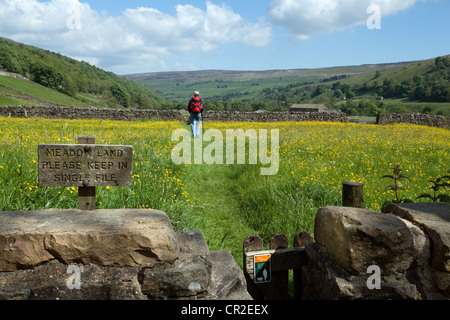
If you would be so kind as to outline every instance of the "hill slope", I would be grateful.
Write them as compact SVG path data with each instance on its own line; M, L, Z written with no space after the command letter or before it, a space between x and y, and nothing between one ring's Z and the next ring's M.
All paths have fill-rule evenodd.
M159 108L165 103L164 99L150 90L132 81L127 80L111 72L107 72L85 62L81 62L62 55L0 37L0 70L20 74L34 82L69 96L83 104L87 104L119 108L123 107L146 108Z
M191 95L193 90L201 90L202 95L205 99L217 101L255 101L265 89L275 89L281 87L288 86L292 88L320 82L352 77L381 70L389 70L397 67L403 63L370 65L309 69L271 70L263 71L240 71L208 70L200 71L149 73L125 75L123 77L137 82L158 93L168 100L174 102L181 102Z
M184 108L183 104L195 89L201 91L202 97L206 99L209 110L243 110L248 111L262 109L280 111L286 111L292 104L303 103L324 103L330 108L340 109L352 115L363 115L374 116L380 112L425 112L450 116L450 55L422 61L313 69L271 70L267 71L225 71L215 70L184 72L150 73L128 75L122 76L137 82L153 90L172 102L179 103L180 108Z

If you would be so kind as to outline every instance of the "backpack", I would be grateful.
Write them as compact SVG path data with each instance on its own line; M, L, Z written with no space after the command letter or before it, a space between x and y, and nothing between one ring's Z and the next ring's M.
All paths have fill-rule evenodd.
M200 97L193 97L190 105L190 109L193 113L197 114L202 112L203 106L202 102Z

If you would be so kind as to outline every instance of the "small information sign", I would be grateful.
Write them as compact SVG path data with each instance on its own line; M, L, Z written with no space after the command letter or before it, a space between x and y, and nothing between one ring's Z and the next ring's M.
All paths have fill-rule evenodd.
M255 255L254 258L254 283L258 284L263 283L269 283L271 280L271 255L272 254L268 253L267 254Z

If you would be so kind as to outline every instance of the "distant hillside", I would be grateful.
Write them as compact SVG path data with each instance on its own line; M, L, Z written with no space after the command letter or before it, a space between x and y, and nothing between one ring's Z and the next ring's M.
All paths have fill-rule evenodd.
M297 88L301 86L352 77L373 72L377 70L389 70L397 67L403 63L370 65L311 69L293 69L283 70L247 71L205 70L201 71L149 73L125 75L123 77L141 84L163 96L167 100L174 102L181 102L186 100L194 90L199 90L205 99L224 102L255 102L267 90L274 90L285 87Z
M36 83L59 92L68 96L82 104L116 108L123 108L160 109L165 103L164 99L152 91L132 81L127 80L113 73L102 70L85 62L80 62L60 54L16 42L0 37L0 70L19 74L24 76ZM9 98L3 96L4 103Z
M177 106L181 109L194 90L199 90L207 102L207 108L211 110L240 110L247 111L265 109L263 110L285 111L293 104L304 103L325 104L330 108L339 109L351 115L359 115L374 116L381 112L394 112L401 113L422 112L450 116L450 55L422 61L313 69L274 70L264 71L228 71L214 70L183 72L150 73L127 75L123 77L137 82L160 94L169 101L180 104Z
M412 62L390 70L382 70L378 69L374 72L342 80L307 88L296 94L291 94L294 99L306 100L325 103L340 109L350 115L375 115L381 112L409 113L413 112L430 113L450 116L450 56L443 56L427 60Z

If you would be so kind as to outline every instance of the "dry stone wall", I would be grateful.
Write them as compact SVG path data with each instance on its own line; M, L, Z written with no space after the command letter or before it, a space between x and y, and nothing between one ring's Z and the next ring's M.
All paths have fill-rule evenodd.
M0 300L167 300L194 300L198 299L219 300L248 300L252 297L247 293L245 277L229 251L220 250L211 252L200 230L182 231L175 232L167 215L163 212L155 210L122 209L89 211L71 210L50 210L15 212L3 212L0 216Z
M430 115L415 113L417 114L382 114L377 117L377 124L384 125L395 123L400 123L420 125L444 128L450 129L450 117L446 117L437 115Z
M87 119L114 120L133 121L141 119L157 119L171 121L188 121L189 115L185 110L111 109L85 108L78 108L62 105L52 105L32 106L23 105L19 106L0 106L0 115L13 117L63 119ZM244 122L278 122L291 121L295 122L308 121L340 122L345 123L350 122L348 115L344 113L306 112L271 112L261 111L253 112L231 111L206 111L203 115L203 121ZM393 123L403 123L437 127L450 129L450 117L421 114L382 114L377 117L376 123L380 125L385 125Z
M54 119L58 118L63 119L102 119L131 121L135 120L152 118L156 119L172 121L188 121L189 114L183 110L160 110L120 109L75 108L61 105L53 106L0 106L0 115L15 117L25 117L34 118L38 117ZM349 122L348 116L343 113L307 113L285 112L251 112L229 111L208 111L203 114L204 121L218 121L261 122L294 121L318 121L341 122Z
M342 207L323 207L316 214L314 233L315 242L305 246L308 263L302 270L304 289L303 297L307 299L330 300L355 299L371 300L378 299L425 300L450 300L450 203L412 203L410 204L393 204L386 207L383 213L365 209Z

